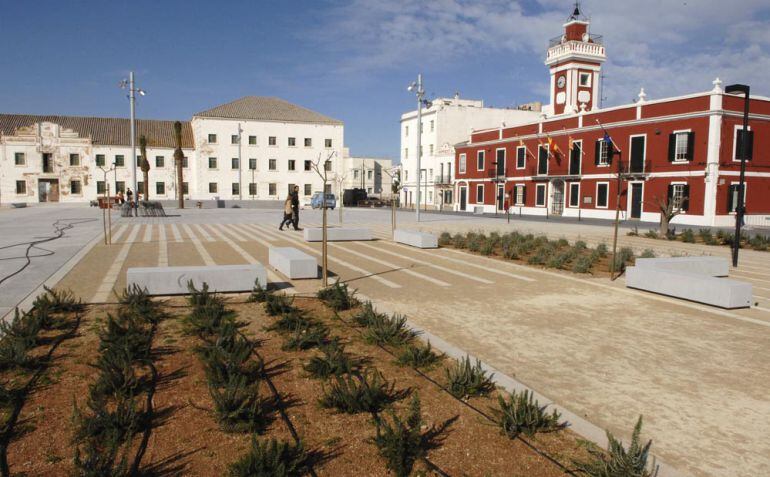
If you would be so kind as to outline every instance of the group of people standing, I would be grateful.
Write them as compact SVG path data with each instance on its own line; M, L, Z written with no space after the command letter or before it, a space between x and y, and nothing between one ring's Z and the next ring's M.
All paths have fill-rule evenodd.
M116 200L118 204L122 206L127 203L129 207L129 211L128 216L131 216L130 210L133 210L135 216L138 216L138 204L141 199L141 194L139 193L136 194L137 197L135 203L133 200L134 192L129 188L126 189L125 197L122 191L118 191L116 196Z
M302 230L298 227L299 219L299 187L295 186L292 191L289 192L284 204L284 214L283 219L278 229L282 231L284 226L292 225L295 230Z

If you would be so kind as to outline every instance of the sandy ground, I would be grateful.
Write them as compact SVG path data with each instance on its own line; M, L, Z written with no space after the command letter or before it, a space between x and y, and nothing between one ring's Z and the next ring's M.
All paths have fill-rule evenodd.
M639 414L645 417L645 436L654 440L653 450L668 464L691 475L753 476L770 474L770 398L767 394L770 368L764 364L770 356L770 253L742 251L740 266L730 276L752 282L758 306L751 309L726 311L626 289L621 279L613 283L605 277L585 277L563 272L549 271L450 250L420 251L390 242L389 211L346 211L345 223L371 227L378 241L336 244L330 247L330 270L384 307L403 312L415 323L523 382L586 419L627 438ZM125 284L125 270L132 266L157 266L165 254L169 265L203 264L207 257L216 264L245 263L245 255L266 264L268 245L294 246L319 258L320 245L305 243L299 232L278 232L276 211L187 211L180 217L165 219L140 219L127 225L111 247L98 246L61 282L89 302L98 295L97 288L120 290ZM611 229L595 226L514 221L510 226L499 220L427 215L419 226L400 213L401 226L435 231L480 230L515 230L547 233L551 238L583 239L592 244L611 240ZM727 256L728 248L668 242L621 235L620 242L638 249L655 248L659 253ZM289 293L311 293L319 284L319 280L292 281ZM321 222L317 213L302 213L305 227ZM103 301L112 301L115 295L108 293ZM330 222L338 223L336 210ZM181 242L175 241L175 226ZM159 231L164 225L165 241Z

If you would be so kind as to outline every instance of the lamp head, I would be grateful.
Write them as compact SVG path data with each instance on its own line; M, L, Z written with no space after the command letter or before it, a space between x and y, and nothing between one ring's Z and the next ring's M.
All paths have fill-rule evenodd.
M140 89L137 90L137 91L139 95L144 96L146 95L146 92L144 90Z
M410 92L414 91L415 90L417 85L415 84L417 83L413 82L408 86L407 90Z
M733 84L725 87L724 91L728 94L735 94L737 93L748 94L749 90L749 86L740 84Z

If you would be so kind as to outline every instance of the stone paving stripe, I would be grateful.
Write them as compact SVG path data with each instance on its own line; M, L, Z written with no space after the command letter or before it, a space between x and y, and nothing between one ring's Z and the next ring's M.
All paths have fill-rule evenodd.
M127 231L129 227L127 223L122 225L118 226L116 231L113 233L111 237L112 243L116 243L123 234Z
M236 252L250 264L261 264L258 260L224 234L225 225L221 224L209 224L214 234L218 236ZM285 282L277 274L273 272L271 268L265 264L262 264L267 272L268 281L274 283Z
M451 274L486 284L492 284L495 282L471 274L454 270L409 256L392 251L386 250L382 247L377 247L357 241L356 245L371 249L383 253L398 257L432 268Z
M178 243L183 241L178 227L177 224L172 223L171 226L172 233L174 237L174 241Z
M337 258L332 255L327 256L328 261L342 265L344 267L361 274L361 278L369 278L391 288L401 288L401 285L384 278L341 259ZM277 232L269 231L263 227L260 227L264 232L290 242L292 242L297 246L306 250L316 255L321 256L321 252L295 239L289 234L282 236Z
M734 274L730 277L733 278L738 278L743 279L748 281L752 281L766 283L770 283L770 280L762 279L751 277L744 276L739 274Z
M117 281L120 271L127 257L131 247L138 234L140 225L133 225L132 229L125 242L119 251L94 295L89 302L94 303L101 303L106 301L112 291L114 286Z
M264 247L268 249L272 244L270 243L275 241L275 239L256 231L246 228L245 224L238 224L238 229L247 237L247 241L257 243Z
M208 232L204 227L199 224L191 224L191 227L194 227L200 234L203 238L204 241L208 242L212 242L215 240L214 239Z
M187 224L182 224L182 226L185 231L190 238L194 246L203 260L205 265L209 266L216 265L216 264L212 257L206 250L199 239L194 235L189 225Z
M342 250L346 253L348 253L369 261L377 263L387 267L393 270L405 273L420 279L442 287L449 287L451 284L429 276L384 260L378 259L364 253L358 252L353 250L349 247L345 246L344 248L339 244L333 242L329 242L328 245L336 249Z
M248 230L248 232L256 236L261 238L267 242L275 242L276 239L264 233L258 229L256 225L248 224L240 224L244 229Z
M168 245L166 233L165 226L164 224L160 224L158 228L159 232L159 240L158 244L159 246L158 267L168 267Z
M153 225L148 223L145 227L145 231L142 242L146 243L151 242L152 237Z
M764 312L770 313L770 309L769 308L759 307L758 306L753 308Z
M238 241L242 242L249 241L246 237L242 235L236 227L236 224L218 224L220 225L224 225L224 228L222 229L234 237Z

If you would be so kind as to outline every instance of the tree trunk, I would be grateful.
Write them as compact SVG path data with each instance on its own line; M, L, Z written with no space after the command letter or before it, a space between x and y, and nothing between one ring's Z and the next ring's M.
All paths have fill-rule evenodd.
M145 201L149 200L149 174L147 170L143 171L143 193L144 199Z
M660 233L661 237L666 237L668 236L669 226L669 219L667 214L665 213L661 213L660 226Z

